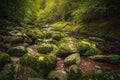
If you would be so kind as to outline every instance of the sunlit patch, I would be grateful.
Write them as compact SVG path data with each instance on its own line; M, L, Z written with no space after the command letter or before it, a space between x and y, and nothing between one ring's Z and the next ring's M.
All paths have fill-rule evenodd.
M43 55L42 57L41 55L39 58L39 61L43 61L44 59Z

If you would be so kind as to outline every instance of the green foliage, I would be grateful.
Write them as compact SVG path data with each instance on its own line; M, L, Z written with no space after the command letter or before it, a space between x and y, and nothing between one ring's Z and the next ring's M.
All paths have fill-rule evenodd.
M7 53L12 56L21 56L25 54L26 52L27 54L27 49L23 46L18 46L16 47L12 47L8 49Z
M11 60L9 55L4 53L0 53L0 68L4 66L5 64L10 62L10 60Z
M31 0L14 0L16 1L12 0L11 1L5 0L1 0L0 3L1 10L0 11L1 12L0 15L1 18L4 19L15 22L19 23L24 22L32 21L35 20L36 14L36 13L40 7L40 4L41 0L33 0L35 1Z
M49 44L43 43L37 46L39 47L37 49L39 53L44 53L42 54L51 53L49 52L53 51L54 48L52 44Z
M80 2L80 4L78 8L77 10L76 8L75 12L74 10L72 14L74 18L74 21L78 23L82 21L85 21L83 22L87 21L88 22L89 21L90 23L93 19L93 21L103 19L104 17L115 16L117 14L118 16L119 11L117 10L119 7L118 3L120 3L120 1L116 0L117 1L109 0L111 1L103 0L105 1L101 0L96 0L98 1L94 0L88 0ZM116 12L111 12L111 10L115 11Z

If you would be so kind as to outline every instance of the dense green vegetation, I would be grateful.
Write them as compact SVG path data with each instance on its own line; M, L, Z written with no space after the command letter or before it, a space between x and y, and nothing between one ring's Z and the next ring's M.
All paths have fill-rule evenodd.
M0 16L1 20L0 21L1 25L4 24L4 25L13 23L22 25L28 23L26 24L42 25L50 23L53 23L61 21L66 22L70 22L65 25L59 27L63 27L61 29L69 30L72 31L85 33L90 35L103 37L103 38L120 40L119 37L120 32L118 28L117 30L116 27L119 28L120 9L119 11L120 5L119 7L120 1L118 0L96 0L78 0L80 1L74 0L33 0L11 0L13 1L5 0L1 0L0 3L1 10ZM56 26L55 27L63 23L60 23L52 26ZM107 35L105 34L108 33Z

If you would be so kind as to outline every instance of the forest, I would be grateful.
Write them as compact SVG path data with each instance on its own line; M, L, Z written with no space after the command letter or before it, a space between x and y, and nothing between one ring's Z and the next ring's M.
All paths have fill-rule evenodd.
M120 0L0 0L0 80L120 80Z

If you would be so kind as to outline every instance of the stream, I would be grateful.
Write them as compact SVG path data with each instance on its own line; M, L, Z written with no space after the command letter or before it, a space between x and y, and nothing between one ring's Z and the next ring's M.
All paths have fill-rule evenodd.
M120 42L118 41L111 41L107 40L97 37L91 36L78 32L62 31L64 32L68 34L68 35L78 39L86 39L91 41L95 43L96 43L98 49L99 49L104 52L108 54L116 54L120 55ZM49 26L50 25L45 25L47 26L43 27L43 30L50 31L54 31L55 29L54 28Z

